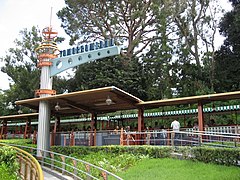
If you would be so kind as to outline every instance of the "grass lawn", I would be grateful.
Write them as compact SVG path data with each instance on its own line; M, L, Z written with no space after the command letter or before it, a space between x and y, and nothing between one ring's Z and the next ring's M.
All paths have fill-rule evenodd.
M204 179L209 180L240 180L240 168L231 166L232 167L223 166L219 165L207 164L200 162L194 162L187 160L165 159L143 159L136 165L129 168L126 172L116 173L125 180L162 180L160 179L167 180L200 180Z

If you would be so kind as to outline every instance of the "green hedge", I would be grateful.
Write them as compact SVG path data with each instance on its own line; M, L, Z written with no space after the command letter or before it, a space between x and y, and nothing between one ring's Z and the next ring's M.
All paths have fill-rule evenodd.
M233 166L239 165L240 159L240 148L225 148L221 147L217 148L201 147L179 147L175 148L167 146L98 146L94 147L78 146L64 146L66 147L58 146L51 147L52 151L67 155L76 154L87 155L92 152L96 152L101 151L109 153L114 153L116 154L123 153L140 154L149 156L151 158L157 158L172 157L170 153L175 152L182 154L182 159L190 159L199 161L207 163L211 163L225 165L235 165ZM31 140L2 140L0 142L30 146L36 147L36 145L31 145Z
M11 144L13 144L25 146L29 146L33 145L32 142L32 140L30 139L2 139L4 140L0 140L0 143Z
M216 148L198 147L194 147L196 148L192 148L192 150L193 158L199 161L207 163L211 163L225 165L232 165L236 166L239 165L238 162L238 160L240 164L240 149L238 148Z
M17 161L16 151L10 147L8 146L1 146L0 149L0 159L1 165L3 165L7 167L9 171L10 172L14 174L17 174L19 167L19 163Z
M85 147L76 146L70 147L65 147L55 146L50 148L52 151L67 155L76 154L86 155L92 152L97 152L102 151L108 153L117 153L115 154L123 153L127 153L145 155L149 156L151 158L161 158L172 157L173 152L177 153L182 154L181 159L188 159L195 160L207 163L211 163L225 165L232 165L237 166L240 161L240 148L219 148L197 147L179 147L175 148L166 146L107 146Z
M74 146L70 147L66 147L54 146L55 147L51 147L51 149L52 151L67 155L76 154L86 155L92 152L97 152L102 151L108 153L113 153L117 154L122 153L129 153L134 154L147 155L152 158L158 158L171 157L171 147L155 146L102 146L88 147Z

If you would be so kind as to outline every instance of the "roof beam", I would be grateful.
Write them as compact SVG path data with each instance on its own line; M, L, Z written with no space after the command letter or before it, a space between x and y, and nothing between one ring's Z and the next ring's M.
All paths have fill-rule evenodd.
M77 109L81 111L83 111L87 113L93 113L97 111L95 110L94 110L88 107L81 105L75 103L75 102L68 100L64 98L62 98L60 99L64 100L67 105L73 108Z

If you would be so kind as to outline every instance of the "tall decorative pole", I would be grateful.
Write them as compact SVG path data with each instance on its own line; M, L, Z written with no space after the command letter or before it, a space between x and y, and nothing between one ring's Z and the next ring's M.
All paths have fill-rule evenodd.
M50 75L50 66L52 66L52 62L49 60L56 58L58 55L59 51L56 44L54 40L57 36L57 32L53 30L51 26L50 27L44 28L42 32L43 37L44 39L40 46L36 49L36 52L38 60L38 66L41 70L40 87L41 88L35 91L35 95L39 97L45 97L49 96L54 95L56 94L56 90L52 90L52 78ZM39 104L38 130L37 143L37 148L40 149L45 150L49 150L50 148L50 115L51 115L49 103L46 101L40 101ZM39 150L38 152L37 150L37 156L41 158L42 155Z

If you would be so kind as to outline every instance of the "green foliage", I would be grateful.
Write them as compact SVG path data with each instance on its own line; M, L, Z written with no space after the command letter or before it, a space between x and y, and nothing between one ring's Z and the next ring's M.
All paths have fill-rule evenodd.
M32 139L2 139L1 138L0 143L11 144L21 145L26 146L30 144L32 144Z
M51 149L53 152L57 152L61 154L68 155L68 156L72 154L80 154L85 155L89 153L89 147L81 146L80 147L78 146L66 147L68 146L52 146Z
M111 172L114 173L118 172L123 171L128 168L133 166L137 164L136 163L142 159L149 157L144 155L138 154L133 154L125 152L118 153L116 152L119 152L120 148L113 148L115 147L107 148L108 147L102 148L94 148L74 147L68 148L56 147L52 147L53 152L54 151L61 151L58 153L69 153L66 155L77 158L98 166ZM95 176L96 177L101 177L101 171L97 170L98 169L91 168L91 174ZM61 158L57 155L55 155L55 159L60 162L55 161L55 165L59 167L61 167ZM85 165L82 163L78 163L77 166L79 170L81 170L85 171L86 169ZM73 165L73 162L69 159L67 158L65 163ZM86 175L83 174L85 173L79 173L78 175L85 179ZM73 169L68 166L66 167L68 171L73 172ZM122 147L121 150L123 150Z
M203 176L207 178L214 177L219 168L224 171L223 177L229 178L238 176L238 171L236 168L232 167L217 166L212 164L219 164L228 166L232 165L236 166L240 156L240 150L238 149L217 148L197 147L179 147L176 149L172 149L172 147L144 146L103 146L99 147L84 147L84 153L82 154L82 147L52 147L52 150L61 153L68 152L66 153L75 152L74 154L67 154L86 161L104 168L114 173L125 179L139 179L143 178L157 179L163 175L165 171L169 171L170 175L162 178L171 177L172 171L180 171L180 179L184 177L187 179L199 179L201 176L193 176L194 172L202 168L204 172L201 177ZM158 158L172 157L171 153L174 151L183 155L180 159L187 159L193 161L184 161L165 159L161 160ZM227 169L233 173L227 173L224 169ZM95 174L100 176L98 171L94 171ZM84 168L81 164L78 168ZM207 165L202 163L212 163ZM170 164L165 161L171 161ZM139 176L139 172L141 172L141 177ZM158 170L154 170L156 167ZM146 176L143 172L146 172ZM158 172L161 172L160 176ZM160 170L162 168L165 170ZM179 165L184 164L186 165ZM186 167L188 168L181 168Z
M179 159L192 160L192 162L187 162L192 165L186 165L190 167L201 164L200 162L211 164L216 164L229 166L233 166L237 166L240 159L240 148L220 148L198 147L181 147L173 148L169 146L106 146L85 147L81 146L64 146L66 147L58 146L51 147L52 151L86 161L101 167L111 172L116 173L121 177L125 177L125 175L122 176L122 172L129 171L127 170L136 167L141 170L141 162L146 162L146 166L144 165L145 169L152 169L148 164L146 160L153 161L150 159L175 158L177 157L172 155L173 152L178 153L183 155ZM100 178L102 176L100 171L91 169L91 173ZM54 162L58 167L62 167L61 163L61 159L57 154L55 157L59 162ZM214 168L223 168L219 166L208 165L204 165L214 169L213 172L218 171ZM84 170L87 168L84 165L78 162L78 168ZM66 163L73 165L73 161L66 159ZM67 166L66 168L72 172L73 172L73 169ZM204 176L209 177L207 172ZM192 177L191 172L188 178ZM229 174L225 177L230 177ZM20 142L15 141L16 144ZM159 175L152 175L157 177ZM7 142L13 141L12 139ZM233 167L228 170L234 169ZM127 176L131 178L131 175ZM235 173L235 170L232 171ZM50 163L50 159L48 162Z
M109 86L115 86L128 92L142 99L147 99L146 91L145 91L147 84L145 77L142 76L142 69L141 65L136 61L138 60L133 58L131 62L119 57L114 58L107 58L87 63L77 67L75 76L69 80L69 85L68 83L67 89L71 92L82 90L90 89Z
M5 180L17 180L21 179L17 176L17 174L12 172L11 169L11 168L4 163L1 163L0 168L0 179Z
M152 40L156 38L153 34L159 29L154 27L158 23L157 16L162 13L160 8L155 7L158 6L163 7L168 3L156 1L143 2L134 0L99 1L91 0L86 1L84 0L68 0L65 7L57 13L58 17L62 19L62 26L67 34L71 37L70 44L76 44L78 40L80 43L91 40L94 40L98 38L115 38L118 44L123 41L127 41L128 45L124 53L128 58L138 54L145 49L145 45L141 47L137 46L140 44L150 44Z
M177 149L173 149L169 146L162 147L164 146L107 146L85 147L60 147L56 146L52 147L52 151L60 153L67 155L72 155L76 156L83 155L83 156L88 155L93 152L96 153L100 152L104 152L108 154L121 154L126 153L136 155L142 155L147 156L151 158L161 158L172 157L171 153L174 151L183 154L182 159L193 159L207 163L212 163L224 165L236 165L240 159L240 149L220 148L197 147L180 147Z
M78 154L72 155L75 157L91 163L96 165L113 173L120 172L118 171L123 171L128 168L134 166L140 160L144 158L147 158L147 156L139 155L135 155L127 153L116 154L112 153L108 153L99 151L100 152L94 152L90 153L87 155L76 155Z
M200 147L192 148L193 158L199 161L207 163L211 163L224 165L231 166L229 165L234 165L234 166L238 165L238 161L240 161L240 150L239 148L235 149L225 148L212 148Z
M240 86L239 81L239 76L236 75L240 73L239 63L240 51L239 38L240 40L240 6L238 1L231 1L234 6L232 11L226 13L222 19L221 18L220 27L220 33L227 38L224 40L224 44L221 47L216 53L216 79L215 88L217 92L222 92L239 90Z
M52 151L67 155L73 154L77 155L76 154L82 155L80 154L86 155L90 153L91 152L100 152L98 151L115 154L128 153L136 155L147 155L147 156L155 158L170 157L172 147L152 146L105 146L85 147L67 147L53 146L55 147L51 147L51 149Z
M9 171L10 172L16 175L19 168L19 165L17 161L16 155L16 151L10 147L6 146L2 146L4 147L0 147L0 162L4 164L2 167L6 167Z

